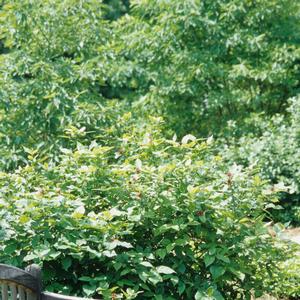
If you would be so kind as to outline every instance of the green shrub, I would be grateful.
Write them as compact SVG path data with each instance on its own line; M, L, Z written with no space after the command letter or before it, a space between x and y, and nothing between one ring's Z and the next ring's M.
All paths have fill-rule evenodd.
M284 191L281 196L281 204L286 210L280 213L282 221L292 221L300 225L300 180L300 122L300 96L290 99L289 103L290 105L287 111L287 117L280 115L274 116L271 120L260 118L249 118L249 122L256 125L256 134L250 133L245 135L236 141L229 141L233 146L229 147L225 152L230 161L234 161L247 165L255 165L260 168L260 173L262 178L271 180L275 184L281 184L285 186ZM241 130L233 124L229 127L232 131Z
M137 125L131 114L125 114L108 130L112 137L111 146L104 146L95 141L89 146L77 145L77 149L73 151L61 147L61 161L58 165L39 162L38 152L32 156L30 164L11 173L1 173L0 186L1 199L0 258L2 262L18 265L35 262L43 266L47 289L89 296L100 294L109 300L113 295L129 299L205 299L236 299L240 297L248 299L253 288L259 295L264 292L285 293L290 289L297 290L297 285L292 280L281 283L286 274L279 266L281 261L291 255L288 245L280 244L268 234L263 225L264 211L267 206L276 204L276 198L269 189L268 185L258 177L253 169L243 169L236 165L229 167L220 156L214 154L211 148L212 140L196 141L194 136L185 136L182 141L164 139L160 131L160 118L150 118L147 125Z

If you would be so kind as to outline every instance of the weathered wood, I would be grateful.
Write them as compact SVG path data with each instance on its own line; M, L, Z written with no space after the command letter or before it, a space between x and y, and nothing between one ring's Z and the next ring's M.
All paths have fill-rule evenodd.
M37 298L37 294L36 294L29 290L26 291L26 296L27 300L36 300Z
M34 276L23 270L19 269L15 267L9 266L2 264L0 264L0 280L5 281L6 281L17 284L17 285L21 285L33 291L33 292L37 292L41 290L40 289L38 281Z
M40 300L41 296L42 288L42 274L41 269L38 265L34 264L33 264L29 266L24 270L33 276L36 280L37 284L37 288L35 298L38 298L36 299Z
M11 293L11 299L13 300L17 300L17 287L15 283L10 283L9 285Z
M38 265L32 265L26 268L26 271L10 266L0 264L0 277L1 295L0 300L82 300L87 298L67 296L59 294L47 292L41 292L42 290L41 271Z
M1 288L2 300L8 300L8 286L6 282L1 282L0 280L1 284Z
M18 288L19 300L26 300L25 291L24 287L23 287L19 285Z

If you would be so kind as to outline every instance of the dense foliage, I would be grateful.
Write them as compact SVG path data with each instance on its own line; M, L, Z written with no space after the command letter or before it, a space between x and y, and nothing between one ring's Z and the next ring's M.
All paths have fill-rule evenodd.
M209 133L218 134L226 124L227 120L234 119L240 123L251 112L263 112L273 114L285 108L287 99L296 94L299 87L299 24L296 1L210 1L181 0L177 1L132 1L133 5L131 16L120 20L115 26L117 38L109 44L109 50L114 59L112 73L122 75L125 67L130 80L127 86L131 84L136 91L131 96L147 109L163 115L167 118L169 126L178 133L195 132L205 134ZM118 79L117 84L125 84Z
M142 299L149 298L164 299L194 298L199 299L210 295L217 299L223 299L222 295L234 300L240 295L248 298L253 287L258 294L269 289L273 292L280 291L283 285L273 279L278 272L276 263L269 258L287 255L285 247L274 247L274 241L263 226L262 210L276 201L268 187L251 169L243 170L237 165L229 166L223 162L222 157L211 154L210 140L197 143L192 135L185 136L181 142L164 139L159 131L159 119L151 118L147 126L131 127L130 115L126 114L110 129L113 134L121 128L127 128L114 146L102 146L94 142L88 147L78 144L76 152L62 148L61 162L57 165L40 162L37 156L32 156L32 163L12 174L1 174L1 194L3 201L2 226L6 229L1 238L5 245L2 259L12 264L20 264L24 261L44 262L46 280L50 282L49 288L73 291L73 287L89 296L97 292L110 299L112 294L140 295ZM279 273L280 280L285 274Z
M300 261L295 245L282 242L269 234L264 224L272 220L286 222L275 226L277 232L292 223L299 224L300 173L300 105L299 90L300 32L299 3L295 0L218 0L214 1L186 0L104 0L3 0L0 7L0 262L21 266L34 262L43 266L46 289L60 292L111 299L250 299L250 293L299 297Z
M259 134L253 135L253 133L241 137L238 142L238 146L234 143L225 151L230 161L234 161L248 165L259 165L261 177L270 179L275 183L280 183L285 187L281 196L282 200L282 205L286 209L283 211L278 211L283 221L287 222L292 221L297 224L300 224L300 173L299 175L300 167L299 163L300 159L300 105L300 98L296 97L289 100L288 117L277 114L270 119L266 119L262 116L256 116L255 120L257 124L256 129ZM232 131L236 130L236 124L231 124ZM249 118L253 122L254 118Z

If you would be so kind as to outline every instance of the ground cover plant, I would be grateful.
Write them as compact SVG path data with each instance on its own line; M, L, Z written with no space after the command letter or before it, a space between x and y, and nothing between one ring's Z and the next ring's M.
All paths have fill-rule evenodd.
M299 225L299 73L300 43L299 2L294 0L218 0L214 1L180 0L173 1L159 0L80 0L3 0L0 7L0 261L22 267L33 262L40 264L44 271L44 284L48 290L69 294L110 299L250 299L251 293L257 296L267 293L292 299L299 297L300 261L296 244L279 241L280 231L291 224ZM277 236L271 235L264 223L274 221Z

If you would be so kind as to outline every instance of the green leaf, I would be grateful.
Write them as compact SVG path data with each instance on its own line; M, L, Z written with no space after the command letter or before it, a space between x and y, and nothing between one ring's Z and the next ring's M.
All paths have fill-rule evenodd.
M214 265L210 267L210 272L212 275L213 279L216 279L223 275L225 272L225 268L224 268L221 266L216 266Z
M176 273L173 269L167 266L160 266L156 268L157 272L163 274L169 274Z
M96 291L97 287L93 285L83 285L83 292L88 296L89 296L93 295Z
M221 295L219 291L212 287L209 287L207 291L199 290L195 295L195 300L224 300L223 296Z
M69 257L65 257L67 258L63 258L62 261L63 268L65 271L69 271L68 270L72 263L72 259Z
M155 233L156 236L166 232L169 231L179 231L180 229L178 225L169 224L165 224L163 225L156 230Z
M201 291L197 291L195 295L195 300L215 300L211 297L207 296L205 292Z
M229 258L224 256L225 255L217 254L217 258L220 260L221 260L226 263L230 263L230 259Z
M186 286L184 282L183 281L179 281L178 287L178 291L179 295L182 295L184 293Z
M140 265L142 265L146 267L150 267L150 268L154 266L149 262L145 261L141 262Z
M38 255L34 253L31 253L27 255L22 259L26 262L27 261L34 261L32 260L36 259L40 257Z
M79 278L80 281L89 282L93 281L93 278L87 276L83 276Z
M164 259L164 257L165 257L167 253L166 249L162 249L164 248L156 250L156 254L162 259Z
M162 282L162 277L158 274L154 272L149 273L152 274L148 277L148 281L150 281L153 285L157 285L160 282Z
M215 256L206 255L204 258L204 260L206 267L210 266L215 260Z
M61 255L61 252L56 251L52 250L49 254L49 258L54 259L54 260Z
M244 281L245 277L245 274L242 272L231 267L229 267L229 271L233 273L233 274L237 276L237 278L238 278L242 281Z
M10 255L16 251L18 249L17 244L9 244L11 245L7 245L4 249L4 253L7 255Z

